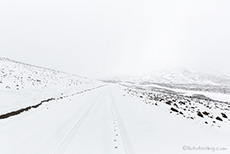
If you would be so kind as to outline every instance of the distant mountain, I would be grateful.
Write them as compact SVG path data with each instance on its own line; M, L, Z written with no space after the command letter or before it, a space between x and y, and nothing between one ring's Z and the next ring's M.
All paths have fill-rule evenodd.
M217 72L209 71L199 71L187 69L178 69L176 70L160 71L156 71L151 73L139 76L122 76L113 78L113 81L115 81L143 84L147 85L154 84L160 85L166 87L181 89L192 90L208 91L224 93L230 93L230 78L228 75Z
M162 72L154 72L148 77L146 77L142 80L147 81L145 80L151 81L157 83L162 83L181 84L190 84L215 85L221 85L230 84L230 77L221 73L209 71L204 72L192 70L184 69L180 69L182 70L174 70Z

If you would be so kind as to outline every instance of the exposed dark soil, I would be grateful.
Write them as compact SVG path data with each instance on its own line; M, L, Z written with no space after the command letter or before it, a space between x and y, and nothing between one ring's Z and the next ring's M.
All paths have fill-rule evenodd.
M88 89L75 93L71 95L62 96L57 98L51 98L44 100L43 100L38 104L31 106L26 107L18 110L14 111L4 114L0 115L0 119L4 119L14 116L21 114L23 112L28 111L34 108L37 108L43 104L43 103L52 101L53 100L57 99L57 100L66 98L72 96L86 92L94 90L102 87L106 85L102 85L102 86L95 87L90 89Z
M54 98L51 98L46 100L40 101L42 102L36 105L31 106L17 110L18 111L14 111L1 115L0 114L0 119L4 119L17 115L21 113L29 110L33 108L37 108L43 104L43 103L48 102L54 100Z

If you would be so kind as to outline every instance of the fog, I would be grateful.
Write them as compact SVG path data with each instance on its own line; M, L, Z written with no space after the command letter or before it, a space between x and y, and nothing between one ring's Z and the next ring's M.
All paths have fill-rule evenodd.
M183 0L177 0L173 1L167 0L118 0L114 1L102 0L41 0L37 1L25 0L1 0L0 5L0 56L32 64L64 71L84 76L96 78L101 78L115 75L116 76L124 74L140 74L157 70L185 67L203 69L210 69L225 73L229 71L228 67L230 63L229 59L230 55L230 2L226 0L219 1L213 0L195 0L191 1Z

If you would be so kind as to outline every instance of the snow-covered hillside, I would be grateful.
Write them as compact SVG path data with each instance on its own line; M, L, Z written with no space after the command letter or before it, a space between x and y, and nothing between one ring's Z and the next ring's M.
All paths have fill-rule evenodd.
M2 57L0 60L0 154L112 154L173 154L171 153L184 154L190 153L197 154L212 154L214 151L222 154L229 154L230 146L229 141L230 135L229 131L230 127L230 105L229 101L223 101L212 99L206 96L195 92L191 95L187 95L186 91L181 91L155 84L149 84L143 81L136 83L125 82L113 83L107 83L96 81L66 73L34 66L13 61Z
M215 100L209 98L204 95L198 94L194 94L190 96L184 95L183 93L174 91L173 90L154 87L130 85L126 85L127 89L126 88L127 93L133 96L140 98L145 104L153 106L158 106L159 108L163 108L167 110L171 113L175 113L178 115L188 119L194 120L198 122L212 126L219 127L226 124L229 125L230 117L229 118L230 112L230 102Z
M77 92L95 87L102 84L98 82L87 78L74 75L62 72L30 65L19 62L14 61L6 58L0 58L0 115L30 106L38 104L42 101L53 98L53 99L63 97Z

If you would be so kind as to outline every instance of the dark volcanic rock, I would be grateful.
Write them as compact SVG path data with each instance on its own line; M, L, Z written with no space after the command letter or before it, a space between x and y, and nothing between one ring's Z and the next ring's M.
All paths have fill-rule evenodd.
M216 117L216 120L223 121L220 117Z
M181 105L185 105L185 103L181 101L178 103Z
M180 112L178 110L172 107L171 106L171 110L175 112Z
M226 114L222 113L221 114L223 118L228 118Z
M200 112L198 112L197 115L203 118L203 114Z
M203 115L207 115L206 116L210 114L211 113L209 113L205 111L201 113L205 114Z
M173 103L171 101L167 101L166 104L171 105Z
M179 108L177 104L175 102L174 105L175 106L178 108Z

